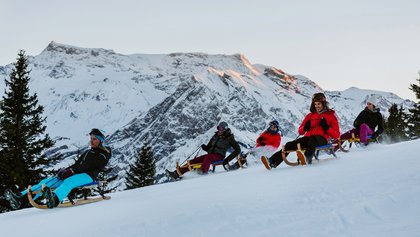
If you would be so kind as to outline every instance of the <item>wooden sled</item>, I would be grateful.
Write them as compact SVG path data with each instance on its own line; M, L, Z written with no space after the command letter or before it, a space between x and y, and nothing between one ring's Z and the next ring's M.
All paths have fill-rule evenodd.
M187 168L190 170L188 171L196 170L201 168L202 163L198 163L192 164L191 165L190 160L187 160L186 164L180 166L178 162L176 162L176 171L179 176L182 176L182 173L180 172L180 168ZM210 170L214 173L217 166L223 165L223 160L219 160L211 163L212 169ZM239 154L237 157L237 161L240 167L244 167L243 166L245 162L245 158L242 158Z
M301 149L301 146L298 142L297 146L297 150L291 150L285 151L285 146L282 147L282 156L283 160L286 164L290 166L307 165L308 162L304 154L304 150ZM316 147L314 155L314 158L319 161L319 155L320 151L326 151L330 154L335 158L337 158L335 151L336 146L341 146L338 144L334 144L328 143L328 144L321 146ZM290 153L292 152L296 152L297 158L298 158L296 162L292 162L287 159L286 154Z
M69 196L67 197L68 201L61 202L57 207L69 207L73 206L86 204L111 199L111 197L109 196L105 196L103 192L103 188L106 182L107 181L99 181L97 182L93 182L89 184L78 187L77 187L71 191L78 189L82 190L83 197L80 199L75 199ZM34 191L36 192L31 191L31 187L29 184L27 191L27 195L29 203L34 207L40 209L48 209L47 205L39 203L34 200L33 199L32 194L36 194L43 191ZM83 192L83 190L89 190L94 188L98 188L100 196L94 197L89 197L87 196L87 192ZM45 185L44 184L42 189L44 189Z
M290 150L286 151L285 148L285 146L283 144L282 151L282 158L285 163L290 166L298 166L299 164L302 165L306 165L306 160L303 152L301 148L301 146L298 142L297 146L297 150ZM292 162L287 159L286 154L288 154L292 152L296 152L297 158L298 158L296 162Z

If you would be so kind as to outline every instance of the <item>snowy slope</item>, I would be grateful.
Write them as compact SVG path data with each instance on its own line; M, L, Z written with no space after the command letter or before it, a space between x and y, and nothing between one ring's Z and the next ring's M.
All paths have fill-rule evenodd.
M350 153L338 153L340 159L323 161L310 167L281 167L268 172L262 165L255 165L247 169L229 172L220 171L206 176L190 174L182 181L162 184L134 190L114 193L111 200L77 207L48 210L29 209L0 214L0 231L2 236L42 236L46 237L103 236L148 236L152 237L167 236L253 236L359 236L395 236L414 237L420 235L420 172L420 160L418 154L419 140L390 145L374 144L365 149L353 147Z

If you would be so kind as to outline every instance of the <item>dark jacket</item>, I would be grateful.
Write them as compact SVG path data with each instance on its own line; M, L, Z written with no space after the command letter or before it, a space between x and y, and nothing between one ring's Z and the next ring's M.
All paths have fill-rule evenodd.
M377 131L375 132L380 135L383 131L383 119L382 115L379 111L379 109L374 108L374 111L369 110L367 107L362 111L360 113L355 120L353 124L356 129L359 130L360 125L363 123L367 124L372 130L373 131L375 131L375 128L378 127Z
M111 153L111 149L108 147L105 148L109 151L106 151L102 148L91 148L91 149L84 152L72 166L70 166L75 174L83 173L87 173L94 181L97 177L100 172L104 169L108 162L112 154Z
M212 137L208 143L203 149L209 153L213 153L223 155L221 156L225 157L226 153L231 146L235 150L225 159L228 161L232 160L235 157L240 154L241 150L239 145L236 141L233 134L232 134L230 129L227 129L222 135L218 135L217 131L213 137Z

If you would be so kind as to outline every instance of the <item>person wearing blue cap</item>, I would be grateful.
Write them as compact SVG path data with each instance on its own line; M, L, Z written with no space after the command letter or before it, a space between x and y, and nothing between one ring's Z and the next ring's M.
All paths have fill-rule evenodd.
M80 155L80 156L74 164L66 168L60 169L57 175L45 179L30 188L32 192L38 191L43 188L42 192L38 194L34 197L34 200L38 198L42 195L46 198L48 208L55 208L70 192L73 188L93 182L101 171L105 168L111 156L111 149L105 145L105 137L99 129L93 128L89 134L90 136L90 144L91 148ZM21 207L23 198L27 193L27 189L17 194L14 193L9 190L6 190L5 197L10 202L12 209L17 209Z

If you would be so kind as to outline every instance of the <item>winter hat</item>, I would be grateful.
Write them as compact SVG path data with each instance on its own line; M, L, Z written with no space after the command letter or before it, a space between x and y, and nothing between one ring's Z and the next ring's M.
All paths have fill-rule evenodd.
M368 97L366 101L366 103L370 103L374 105L376 108L377 102L377 101L376 97L372 95L373 96Z
M326 101L326 97L325 97L324 93L315 93L312 98L312 102L324 102Z
M270 122L269 124L270 128L273 124L278 130L279 128L279 122L276 120L274 120Z
M228 124L225 122L220 122L218 126L217 125L217 129L220 131L223 131L227 129L228 129Z
M310 107L310 111L313 112L315 112L316 111L315 106L315 102L321 102L324 108L324 109L329 110L329 105L324 94L325 93L315 93L312 98L312 102Z
M105 137L101 130L97 129L98 128L93 128L89 134L89 135L93 135L99 140L103 143L105 142Z

